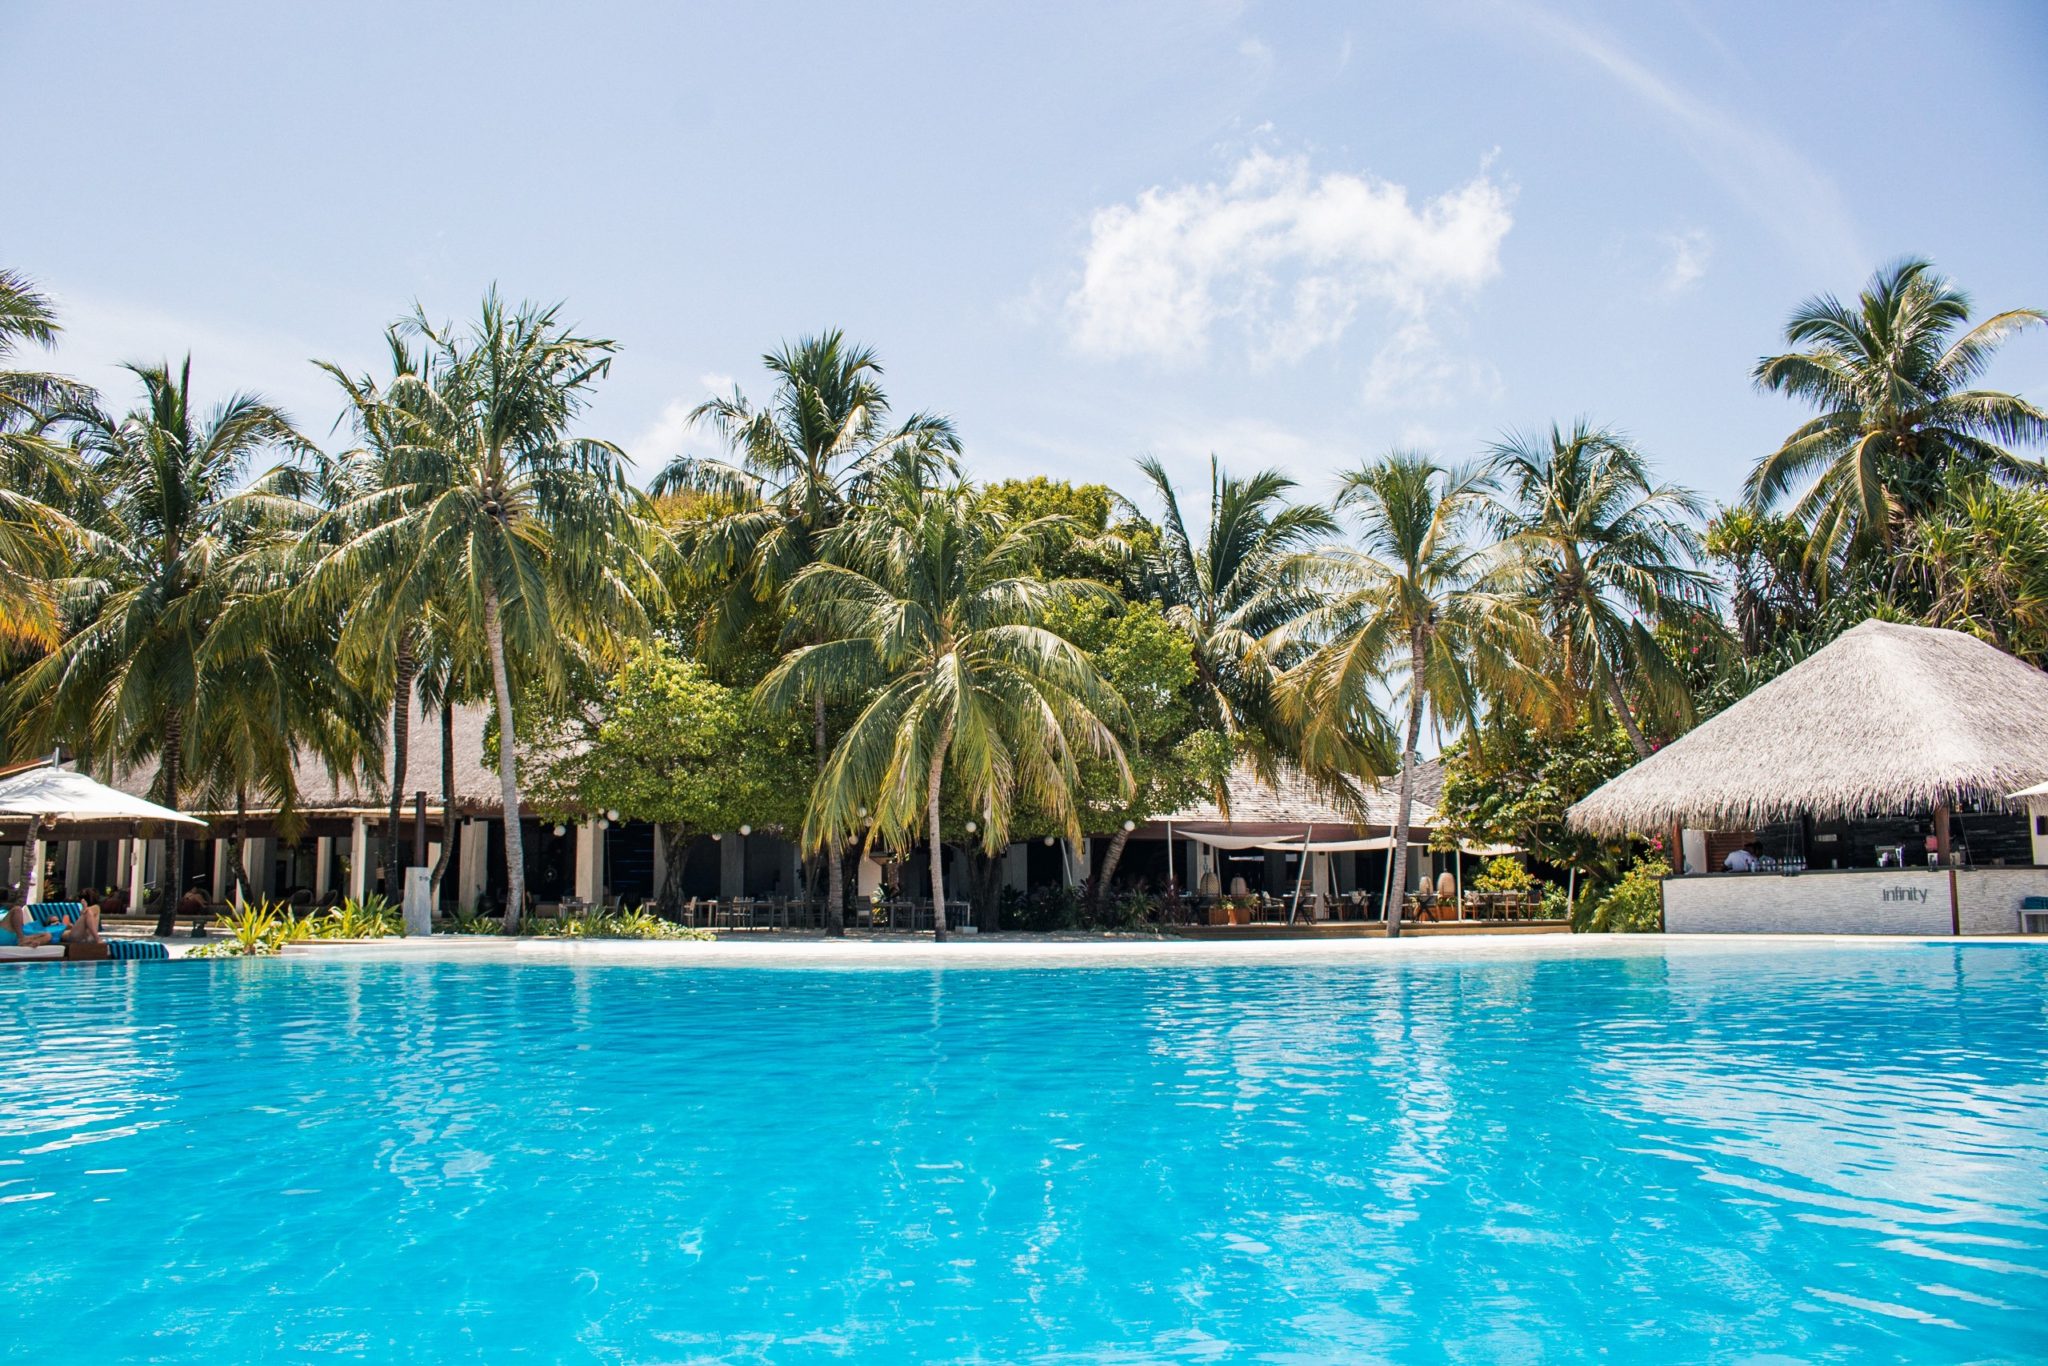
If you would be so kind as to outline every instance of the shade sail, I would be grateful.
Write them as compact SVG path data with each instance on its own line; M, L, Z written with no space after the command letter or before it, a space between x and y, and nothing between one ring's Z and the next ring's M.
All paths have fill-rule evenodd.
M1352 852L1388 851L1396 846L1392 835L1363 838L1319 840L1270 835L1230 835L1175 828L1175 838L1184 838L1216 849L1230 851L1250 849L1321 854ZM1461 847L1464 853L1489 857L1522 852L1510 845L1466 845ZM1427 843L1427 838L1411 838L1410 847L1419 847Z
M0 814L39 817L46 820L94 821L99 820L160 821L205 825L204 821L117 790L77 772L55 768L39 768L0 781Z

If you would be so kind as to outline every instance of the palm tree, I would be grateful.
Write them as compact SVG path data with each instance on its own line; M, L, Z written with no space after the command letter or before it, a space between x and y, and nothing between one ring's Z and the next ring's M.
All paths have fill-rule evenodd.
M1891 549L1904 525L1934 509L1950 471L1967 471L2015 485L2048 482L2048 468L2014 453L2011 447L2048 438L2048 413L2013 394L1971 388L2005 341L2030 325L2048 322L2048 311L2012 308L1969 327L1970 300L1923 260L1907 259L1881 269L1869 281L1853 310L1829 295L1807 300L1794 312L1785 329L1791 351L1759 360L1752 375L1759 388L1799 398L1821 410L1753 469L1744 488L1751 505L1768 508L1804 481L1791 515L1812 528L1814 554L1823 567L1841 555Z
M508 884L506 926L516 926L524 910L525 886L516 757L514 657L526 685L561 692L574 651L615 652L621 633L645 629L647 601L659 592L653 555L658 537L643 515L643 501L626 482L624 454L612 443L568 435L595 382L608 371L614 343L575 335L558 321L559 306L508 308L493 290L467 332L436 326L417 313L400 328L430 352L413 373L396 374L375 407L390 474L335 514L349 532L322 569L342 584L380 584L392 616L417 622L430 603L445 603L481 641L497 709Z
M402 884L402 842L397 838L411 747L410 724L418 670L418 616L422 609L405 578L410 566L400 557L376 562L367 580L332 573L314 576L313 586L344 623L340 641L351 672L389 682L389 779L386 792L385 887L393 895ZM386 329L386 345L393 376L392 385L382 387L370 376L352 377L332 362L315 362L342 388L359 445L332 462L330 484L335 487L334 510L360 507L362 496L397 486L406 476L401 464L410 428L394 419L398 406L432 392L432 380L423 374L432 354L416 354L402 326Z
M1090 751L1124 767L1113 728L1125 722L1124 706L1078 648L1043 624L1060 602L1107 592L1099 583L1043 578L1032 572L1048 537L1065 529L1058 517L1016 523L984 506L966 487L931 490L906 477L878 491L876 508L843 527L831 557L799 571L786 592L792 638L809 641L788 653L755 690L757 704L774 712L816 697L864 704L818 775L803 836L808 845L835 845L856 836L872 808L873 837L906 846L921 833L928 842L936 938L947 937L941 818L943 788L949 772L969 809L980 811L982 847L990 853L1006 844L1011 814L1021 798L1078 834L1079 756Z
M1276 730L1270 695L1277 662L1268 649L1278 630L1314 605L1298 569L1302 550L1336 532L1337 524L1325 508L1288 501L1296 482L1276 470L1263 470L1243 479L1225 473L1212 454L1208 517L1199 537L1187 526L1173 482L1161 463L1150 456L1137 462L1162 506L1159 550L1150 569L1155 593L1193 648L1198 684L1219 724L1266 771L1290 745Z
M1475 544L1472 533L1483 512L1486 483L1471 470L1442 467L1425 455L1397 451L1345 474L1335 506L1356 526L1359 547L1325 549L1310 560L1322 597L1277 633L1282 642L1307 646L1309 651L1279 682L1279 701L1310 748L1353 749L1385 728L1373 692L1385 683L1407 695L1399 761L1391 884L1395 898L1406 888L1408 847L1418 745L1425 721L1433 718L1440 729L1455 729L1475 720L1485 694L1514 687L1518 653L1526 648L1534 622L1511 592L1492 549ZM1398 903L1387 908L1387 935L1399 935Z
M16 735L30 749L63 739L103 768L136 768L155 760L154 800L177 807L189 768L203 768L207 708L222 701L206 670L209 639L229 601L236 557L258 538L271 493L244 485L252 460L261 454L296 451L305 444L284 414L255 395L235 395L203 414L192 404L189 356L176 372L164 364L129 367L143 385L142 403L119 420L93 406L60 408L50 419L73 436L98 505L91 536L65 589L63 608L75 627L55 650L23 671L14 690L24 703ZM170 911L183 870L175 865L176 844L166 834L163 910Z
M710 654L729 647L760 614L778 610L792 580L818 560L826 538L892 473L909 470L922 483L950 467L961 446L949 419L923 411L893 425L876 354L832 330L761 358L776 384L768 404L757 407L739 393L701 403L690 415L691 423L706 422L720 435L734 461L678 457L650 485L656 496L692 491L715 495L723 512L693 527L687 537L692 573L717 591L702 624L700 645ZM843 935L843 876L839 848L824 847L828 932ZM823 691L810 698L815 755L822 770L828 750L826 703Z
M42 434L45 420L59 409L87 407L93 399L88 389L52 373L6 368L22 344L48 347L60 332L49 300L22 275L0 268L0 573L25 590L0 596L0 645L47 649L58 641L55 578L77 529L61 507L75 494L76 470L66 447Z
M1695 564L1703 551L1697 525L1705 509L1700 497L1681 486L1653 482L1644 455L1618 435L1580 420L1568 433L1553 425L1545 435L1516 435L1492 447L1485 477L1501 489L1490 511L1494 532L1515 559L1552 651L1547 672L1570 695L1611 709L1640 757L1652 751L1626 693L1631 685L1681 718L1690 706L1684 676L1657 638L1655 627L1712 604L1712 582Z

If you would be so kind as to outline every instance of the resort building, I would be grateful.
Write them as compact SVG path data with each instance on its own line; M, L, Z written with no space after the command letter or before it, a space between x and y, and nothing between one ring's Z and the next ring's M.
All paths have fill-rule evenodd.
M498 773L484 751L488 707L458 705L448 718L414 705L398 823L393 827L382 775L334 774L315 759L301 760L294 811L253 804L243 812L188 798L183 807L208 823L182 844L178 888L199 887L218 900L230 886L230 845L239 828L247 833L242 862L254 895L316 904L400 890L384 887L386 848L396 839L402 866L440 867L444 841L452 841L441 880L440 909L453 912L500 906L506 889L503 805ZM1241 765L1229 778L1226 804L1211 801L1074 841L1049 837L1015 841L999 857L996 885L1013 892L1082 884L1103 874L1121 833L1111 888L1283 900L1292 914L1313 919L1377 911L1388 891L1396 792L1392 778L1366 790L1363 811L1350 809L1292 772L1266 782ZM661 830L627 812L554 812L536 807L523 814L522 835L527 887L538 904L653 900L675 859L683 899L784 898L814 894L795 843L779 831L744 826L671 845ZM122 887L139 906L144 887L164 885L160 833L134 823L53 824L42 832L56 888ZM1433 760L1415 774L1408 892L1428 886L1445 869L1462 878L1471 861L1428 851L1442 771ZM862 856L847 862L848 887L857 896L929 897L927 859L920 847L900 861ZM0 886L25 882L26 824L0 817ZM965 889L978 871L968 848L948 851L949 889ZM146 769L115 777L116 788L146 796L155 774Z
M1868 620L1600 788L1569 810L1571 825L1598 836L1678 837L1683 867L1664 884L1665 927L1672 932L1780 932L2008 934L2020 931L2029 899L2048 897L2048 806L2030 820L2026 806L2048 774L2048 675L1976 638L1956 631Z

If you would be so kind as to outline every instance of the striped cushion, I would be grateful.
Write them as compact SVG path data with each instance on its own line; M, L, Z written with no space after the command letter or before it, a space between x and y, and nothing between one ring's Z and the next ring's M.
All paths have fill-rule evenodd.
M167 947L163 943L150 939L117 939L106 940L110 958L114 960L160 960L169 958Z
M79 918L83 912L83 903L74 901L33 903L25 908L25 915L30 920L44 924L61 921L67 924Z

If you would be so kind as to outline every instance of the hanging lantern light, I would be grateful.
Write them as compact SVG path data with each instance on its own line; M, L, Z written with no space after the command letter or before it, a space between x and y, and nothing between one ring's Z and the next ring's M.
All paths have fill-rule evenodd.
M965 831L970 835L977 832L978 827L976 821L970 820L965 823Z
M743 824L738 827L738 833L743 837L751 835L751 826L748 824Z
M1127 818L1122 824L1122 829L1127 834L1134 831L1136 827L1136 822Z
M566 833L566 828L563 824L557 823L552 828L552 833L557 837L563 837Z
M616 809L608 809L605 813L605 818L607 822L614 823L618 822L620 818L620 812Z

